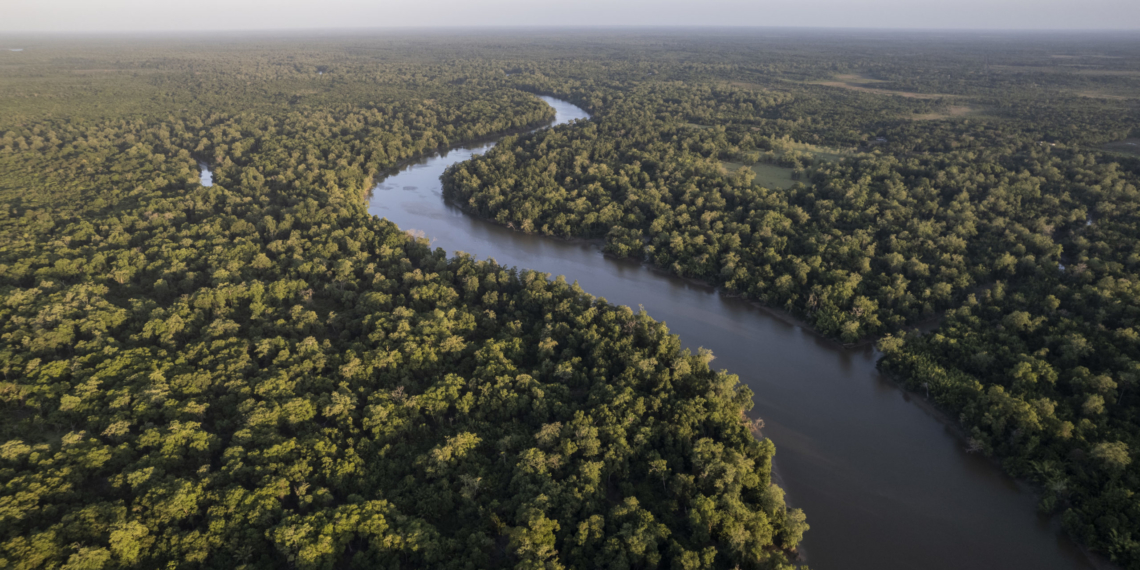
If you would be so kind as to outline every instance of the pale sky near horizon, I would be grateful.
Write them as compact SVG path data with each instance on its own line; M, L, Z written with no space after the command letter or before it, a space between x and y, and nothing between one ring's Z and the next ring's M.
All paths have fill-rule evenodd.
M1140 0L665 0L581 0L570 2L535 0L198 0L186 4L157 0L0 0L0 32L54 32L169 31L423 27L607 26L770 26L867 28L974 29L1140 29Z

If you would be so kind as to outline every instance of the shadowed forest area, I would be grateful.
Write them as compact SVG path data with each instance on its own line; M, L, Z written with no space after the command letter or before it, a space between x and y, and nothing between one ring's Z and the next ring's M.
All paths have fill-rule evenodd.
M791 568L811 514L788 507L770 472L775 446L746 417L754 394L647 315L598 299L563 279L448 252L367 213L363 198L377 177L441 148L542 125L554 114L535 94L559 96L591 112L593 119L504 139L496 148L445 173L444 195L465 210L523 232L604 240L606 249L789 313L841 343L878 341L882 369L951 414L969 435L968 445L1040 489L1042 512L1058 513L1071 536L1124 567L1140 569L1140 477L1138 267L1140 160L1127 144L1140 137L1140 43L1136 36L825 33L519 32L510 34L406 32L353 36L26 37L0 59L0 567L83 567ZM198 184L198 161L211 165L214 186Z

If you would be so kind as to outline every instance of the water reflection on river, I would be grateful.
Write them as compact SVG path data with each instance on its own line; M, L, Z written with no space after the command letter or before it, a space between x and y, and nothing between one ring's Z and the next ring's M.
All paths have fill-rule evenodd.
M981 457L966 454L945 426L879 375L874 366L877 356L872 348L844 350L743 301L722 296L712 288L669 276L638 263L603 256L596 245L525 235L469 216L443 200L439 178L446 167L491 149L491 143L428 158L382 181L373 191L369 211L397 223L403 230L419 230L450 253L462 251L507 265L539 270L578 281L586 291L616 303L644 307L656 319L665 321L690 349L703 346L714 350L716 366L734 372L756 393L754 415L766 420L765 434L777 443L776 466L794 506L805 508L811 528L803 544L808 563L816 570L1063 569L1090 568L1075 546L1035 512L1035 498ZM588 116L570 103L544 97L558 111L556 125Z

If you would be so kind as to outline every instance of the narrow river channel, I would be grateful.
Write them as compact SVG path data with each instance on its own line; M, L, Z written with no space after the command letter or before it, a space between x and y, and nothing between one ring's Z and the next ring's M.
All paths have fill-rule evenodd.
M470 148L460 148L423 160L380 182L373 190L368 211L396 223L402 230L418 230L450 253L462 251L509 266L539 270L578 281L586 291L616 303L645 308L655 319L665 321L689 348L709 347L717 358L713 365L737 374L756 393L753 414L766 421L764 432L777 446L776 468L792 505L805 509L811 526L803 545L807 563L815 570L1038 570L1091 568L1073 542L1060 535L1056 525L1036 514L1036 499L985 459L965 452L944 424L879 375L875 368L876 352L870 348L844 350L741 300L724 297L714 289L667 275L637 263L605 257L597 246L518 233L465 214L442 199L440 177L448 166L489 150L494 142ZM589 117L584 111L564 101L542 97L558 111L554 126Z

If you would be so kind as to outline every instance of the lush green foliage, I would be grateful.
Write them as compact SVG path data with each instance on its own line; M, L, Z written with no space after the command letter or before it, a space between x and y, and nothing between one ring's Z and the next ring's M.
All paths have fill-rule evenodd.
M1087 37L1079 50L1060 41L998 47L976 39L970 46L907 47L920 55L910 62L886 53L893 40L881 49L859 44L872 55L795 60L767 54L751 71L730 56L725 67L677 82L678 68L662 63L653 75L616 65L593 70L590 83L572 74L533 79L529 88L576 98L596 112L595 120L506 141L481 158L457 166L445 177L447 195L471 211L523 231L605 239L607 252L642 259L682 276L697 277L804 318L825 335L853 343L945 316L934 334L890 335L881 342L884 369L961 419L971 449L1001 458L1007 471L1041 485L1043 512L1063 512L1064 525L1076 538L1131 568L1140 568L1140 464L1132 460L1140 445L1140 335L1139 250L1140 165L1134 158L1100 151L1105 143L1139 135L1140 56L1134 37L1098 46ZM746 169L728 176L719 165L725 160L792 167L800 183L786 189L763 188ZM1055 58L1064 53L1112 55L1112 61L1079 55Z
M446 177L445 193L469 210L520 230L569 237L605 237L608 252L642 258L680 275L708 279L730 290L806 317L820 332L850 341L897 328L951 306L979 285L1015 274L1019 263L1055 265L1062 250L1051 238L1052 229L1082 222L1090 204L1071 195L1072 180L1107 187L1136 181L1117 167L1095 164L1095 156L1040 144L1041 133L1017 122L931 123L921 128L895 121L874 129L899 142L835 163L823 149L792 141L784 131L789 95L745 88L650 84L617 92L595 122L505 141L480 159L458 165ZM719 162L723 157L749 162L768 161L794 168L803 183L787 190L759 187L748 170L726 177ZM821 129L818 139L841 144L849 141L846 133ZM711 128L693 128L697 119L721 123Z
M1045 512L1063 511L1066 526L1075 536L1133 568L1140 562L1140 512L1134 494L1140 486L1140 474L1131 457L1140 446L1139 401L1135 392L1140 376L1140 338L1136 331L1140 308L1138 240L1140 193L1134 177L1109 184L1088 184L1098 179L1075 171L1069 178L1073 193L1090 206L1091 218L1068 225L1056 235L1063 249L1062 262L1053 272L1044 264L1007 282L999 281L949 312L934 335L884 339L882 367L957 414L968 433L970 448L1000 457L1007 471L1040 484L1043 494L1039 508ZM1099 169L1113 172L1115 164Z
M240 45L174 55L163 45L89 47L83 57L30 59L3 82L0 152L0 564L4 568L557 567L783 568L806 528L802 511L788 509L770 474L773 445L752 435L745 415L752 395L731 375L709 369L709 353L689 354L661 324L544 275L446 254L367 214L361 197L376 174L440 146L548 120L551 110L530 94L505 86L502 67L479 59L447 65L403 49L386 64L370 53L348 59L324 45L303 57L327 62L323 71ZM195 158L215 163L215 186L198 185ZM75 79L72 72L111 67L113 79Z
M883 368L962 418L972 449L1002 458L1008 470L1043 486L1042 509L1061 512L1070 533L1131 568L1140 568L1137 435L1137 160L1099 150L1112 141L1139 136L1140 59L1132 36L935 40L901 36L720 34L716 37L579 33L514 36L271 39L161 42L27 40L25 52L3 54L0 98L0 567L213 567L783 567L807 526L770 479L771 443L751 436L743 416L751 397L730 375L708 369L709 354L687 354L659 323L545 276L445 254L366 214L360 198L376 175L441 146L523 128L551 117L531 93L557 94L590 109L596 119L505 141L492 152L447 173L447 192L466 208L528 232L605 238L608 252L639 258L798 314L825 333L848 341L889 333L947 311L936 334L885 336ZM790 167L800 184L773 190L722 170L721 161ZM217 185L196 184L196 160L213 164Z

